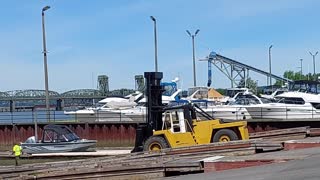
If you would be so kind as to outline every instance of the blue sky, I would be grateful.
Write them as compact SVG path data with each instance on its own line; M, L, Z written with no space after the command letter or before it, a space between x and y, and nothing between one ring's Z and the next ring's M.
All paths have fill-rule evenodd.
M153 23L149 16L153 15L157 19L158 41L158 70L164 72L164 82L179 76L181 80L180 84L184 90L193 85L192 64L192 49L191 40L184 30L188 29L193 32L197 29L201 29L196 39L196 58L200 59L205 57L212 51L264 70L268 70L268 47L273 43L272 56L273 72L278 75L282 75L285 70L299 71L300 63L299 59L303 58L303 72L313 71L312 58L308 52L320 50L320 26L319 22L320 12L320 1L312 0L268 0L263 1L249 0L240 1L232 0L199 0L195 1L175 0L95 0L90 1L80 0L13 0L1 2L0 11L0 62L1 66L0 77L0 91L23 89L44 89L44 81L41 24L41 8L47 5L52 6L46 13L46 28L48 56L49 82L49 89L60 92L76 89L96 88L97 75L105 74L109 76L110 89L125 88L134 88L134 75L154 70L154 48ZM205 86L207 81L207 63L197 61L197 85ZM231 84L224 75L213 68L213 87L227 87ZM259 80L259 85L266 84L266 78L252 74L253 78ZM320 58L315 65L320 72Z

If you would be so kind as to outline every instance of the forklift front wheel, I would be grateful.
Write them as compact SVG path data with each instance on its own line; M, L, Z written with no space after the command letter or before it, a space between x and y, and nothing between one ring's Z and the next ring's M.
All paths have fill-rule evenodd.
M151 136L151 137L147 139L144 145L144 151L160 151L162 149L169 148L169 146L167 142L163 137L157 136Z
M239 139L237 135L233 130L227 129L221 129L219 130L214 134L213 139L212 141L215 142L227 142L237 140Z

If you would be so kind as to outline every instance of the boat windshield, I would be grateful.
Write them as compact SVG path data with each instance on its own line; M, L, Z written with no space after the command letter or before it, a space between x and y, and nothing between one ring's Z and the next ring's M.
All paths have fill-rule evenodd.
M237 100L229 104L232 105L247 105L260 104L259 100L258 100L254 98L238 98L240 99L235 99Z
M202 99L207 99L208 97L208 88L200 87L196 87L192 88L189 88L188 91L188 95L189 97L194 96L191 98Z
M227 89L226 92L226 96L233 97L238 93L244 92L247 90L243 89Z
M260 98L260 99L263 104L272 103L273 101L269 99L265 98Z
M67 134L64 134L65 137L68 141L72 141L80 139L75 133L71 132Z
M275 97L277 95L283 94L283 93L288 91L283 90L279 90L275 93Z
M264 93L266 95L270 95L274 92L271 90L265 90Z
M284 97L286 98L282 98L278 100L278 103L293 104L305 104L305 102L302 98L298 98Z
M230 103L230 105L249 105L260 104L271 103L271 101L267 99L263 98L260 98L254 95L248 94L240 94L236 99L235 101Z
M297 81L293 83L295 84L291 85L290 90L295 91L303 92L314 93L319 94L320 92L320 84L319 82L311 81L305 81L301 80L303 81Z
M44 128L43 137L42 141L46 143L59 142L66 142L78 140L80 139L78 136L67 127L66 126L54 125L49 125Z
M175 93L177 90L177 84L174 82L169 82L171 83L167 82L162 82L161 85L161 87L162 85L165 91L161 94L163 95L168 96L174 95L172 94Z
M218 105L215 103L217 102L205 100L189 100L191 101L185 100L177 100L175 101L170 101L168 105L168 107L180 106L183 105L191 103L194 104L198 105L200 107L204 108Z

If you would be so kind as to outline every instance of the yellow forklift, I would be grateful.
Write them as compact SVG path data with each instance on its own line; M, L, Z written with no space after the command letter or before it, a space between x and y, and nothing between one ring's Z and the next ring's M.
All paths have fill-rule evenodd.
M214 142L226 142L236 140L245 140L249 139L249 135L246 121L224 122L219 119L215 119L208 114L195 104L189 104L171 107L165 107L162 103L162 95L163 89L160 83L163 76L162 72L145 72L146 86L145 94L147 98L147 105L146 103L147 110L146 123L138 124L136 132L136 139L135 146L132 152L145 151L158 151L165 148L173 148L191 146L203 144L208 144ZM196 118L198 117L202 117L202 119Z

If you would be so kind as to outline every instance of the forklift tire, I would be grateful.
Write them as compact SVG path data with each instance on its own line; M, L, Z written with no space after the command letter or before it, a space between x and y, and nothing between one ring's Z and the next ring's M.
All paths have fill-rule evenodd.
M147 139L143 147L143 150L146 151L159 151L166 148L169 148L169 146L167 142L163 137L157 136L151 136L151 137Z
M240 140L239 139L237 135L233 130L227 129L221 129L217 131L214 135L212 139L212 142L227 142L236 140Z

